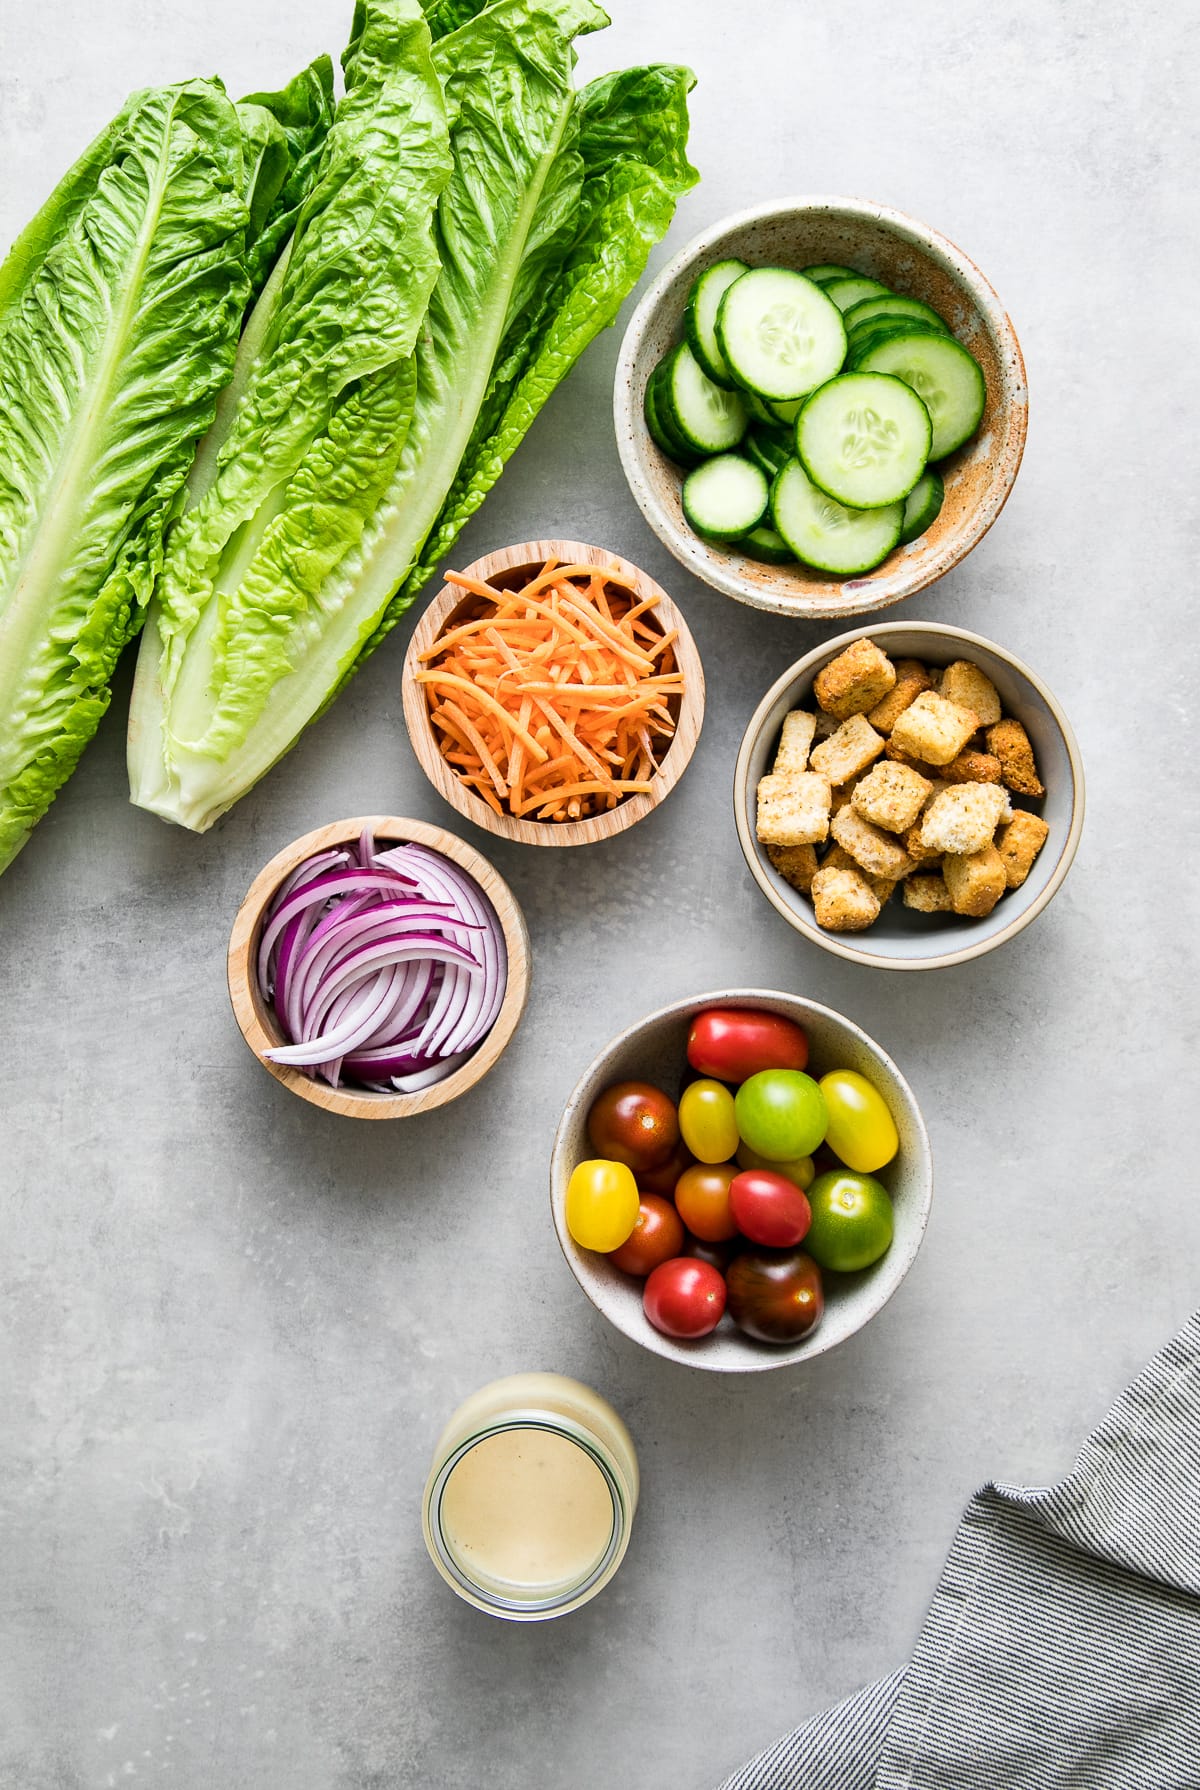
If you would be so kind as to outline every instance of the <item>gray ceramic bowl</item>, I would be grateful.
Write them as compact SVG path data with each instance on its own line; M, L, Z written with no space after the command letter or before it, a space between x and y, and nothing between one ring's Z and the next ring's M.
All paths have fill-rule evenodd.
M559 1242L572 1273L597 1310L622 1333L657 1355L708 1371L740 1374L777 1368L820 1355L857 1332L887 1303L911 1267L923 1237L932 1197L932 1162L928 1136L912 1091L888 1055L849 1019L800 996L753 989L726 989L679 1001L652 1014L616 1037L585 1071L567 1103L556 1135L551 1164L551 1206ZM564 1216L567 1183L576 1164L593 1156L586 1135L587 1114L598 1094L623 1078L647 1080L674 1095L686 1068L686 1037L693 1016L712 1006L755 1008L781 1014L804 1026L810 1041L810 1070L817 1076L837 1067L858 1070L878 1088L892 1112L901 1142L896 1158L878 1174L891 1193L895 1209L895 1237L888 1252L876 1265L857 1274L825 1274L826 1310L811 1335L786 1347L759 1344L738 1331L727 1315L711 1336L694 1342L677 1341L658 1332L643 1315L640 1283L621 1273L603 1256L582 1249L569 1237Z
M998 515L1015 481L1025 443L1028 410L1024 364L1014 328L993 288L964 253L937 231L887 207L852 198L798 197L763 205L718 222L692 241L661 273L636 309L622 343L614 387L614 416L619 455L631 490L649 525L679 562L709 585L748 605L808 619L849 617L893 604L934 582L960 561L981 539ZM680 337L684 308L693 281L707 266L727 257L797 268L829 261L852 266L934 306L983 366L987 388L986 412L976 436L941 467L947 490L941 514L923 537L896 550L874 571L846 580L802 567L771 567L696 535L684 521L680 500L682 472L655 447L644 422L645 385L655 365Z
M1085 803L1082 759L1071 726L1052 693L1030 668L1000 646L966 630L921 623L890 623L848 632L829 641L791 666L766 693L746 728L734 771L734 808L739 839L749 867L766 897L791 925L822 948L861 964L890 969L930 969L961 963L992 950L1030 924L1056 894L1071 866L1082 830ZM1047 795L1031 806L1045 818L1051 832L1023 886L1005 893L989 916L979 919L915 913L895 896L871 927L860 933L831 933L817 926L810 901L781 878L756 837L756 792L759 779L769 771L785 713L796 707L816 707L811 690L817 673L856 639L870 637L890 658L913 657L938 666L963 658L978 663L997 688L1005 715L1019 719L1029 735Z

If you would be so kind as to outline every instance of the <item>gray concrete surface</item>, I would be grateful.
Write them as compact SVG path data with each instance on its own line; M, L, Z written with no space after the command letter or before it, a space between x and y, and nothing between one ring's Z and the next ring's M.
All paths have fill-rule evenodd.
M642 563L683 601L710 671L709 717L694 765L667 807L628 836L584 854L493 851L528 911L537 956L532 1004L512 1049L488 1083L451 1110L394 1128L354 1129L305 1108L258 1071L233 1028L223 984L223 945L241 892L274 849L327 818L376 809L449 820L416 768L400 720L403 626L320 725L220 827L197 840L125 805L121 692L75 780L0 886L3 1430L0 1466L0 1783L4 1790L456 1790L665 1785L704 1790L775 1732L905 1657L964 1499L984 1477L1053 1478L1124 1381L1200 1299L1196 1046L1195 429L1197 386L1195 115L1184 106L1196 7L936 3L614 0L614 28L584 46L583 73L641 58L689 60L698 71L693 152L706 180L681 208L669 246L732 209L787 190L870 194L938 225L982 265L1012 311L1029 361L1033 425L1010 507L967 565L896 614L965 622L1029 658L1074 717L1090 776L1089 824L1066 889L1032 931L980 964L914 979L862 972L799 943L758 897L738 854L728 797L736 743L759 694L822 633L745 611L676 573L625 493L607 418L617 333L599 342L550 405L460 548L462 557L542 533L594 538ZM925 1104L939 1181L927 1244L899 1297L861 1336L804 1370L725 1385L645 1357L595 1318L560 1260L545 1205L547 1150L563 1098L596 1047L652 1004L735 980L806 991L853 1016L893 1052ZM490 1377L529 1365L576 1372L611 1396L637 1435L646 1487L628 1563L600 1601L562 1624L510 1630L450 1597L423 1556L417 1502L434 1434L458 1398ZM3 236L11 236L83 142L135 85L217 67L235 90L272 83L344 35L348 8L331 0L183 0L178 6L50 0L32 20L9 6L3 20Z

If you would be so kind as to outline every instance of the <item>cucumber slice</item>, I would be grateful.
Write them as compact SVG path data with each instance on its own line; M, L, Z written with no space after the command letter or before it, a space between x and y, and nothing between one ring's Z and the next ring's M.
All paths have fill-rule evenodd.
M853 370L859 358L875 346L900 335L926 334L945 337L947 332L922 319L891 317L875 319L856 326L848 335L848 349L846 370Z
M928 409L932 424L931 460L940 460L963 445L978 428L986 404L986 384L980 364L955 338L916 327L878 342L855 358L855 370L891 374L911 386Z
M840 503L862 510L894 504L906 497L924 473L932 435L929 413L910 386L897 379L874 373L850 373L828 382L807 400L796 424L796 452L811 481Z
M647 383L644 398L644 415L648 430L656 445L664 455L682 467L694 464L696 456L686 449L668 429L663 422L656 395L658 367Z
M744 554L765 563L778 565L795 563L795 556L775 529L764 523L759 525L738 541L737 545Z
M754 392L738 387L740 396L749 416L755 421L764 426L775 427L779 425L780 421L773 408Z
M747 534L761 522L769 504L770 484L762 469L740 454L726 453L707 460L689 473L682 487L682 508L688 523L701 535L720 540L731 539Z
M923 321L942 333L951 333L944 321L934 309L921 300L894 293L873 295L859 301L844 312L844 320L848 335L862 324L875 320L912 319Z
M885 559L899 540L904 508L902 503L867 511L846 508L813 485L798 459L792 459L779 472L771 491L771 514L773 526L798 559L812 567L844 576L867 572Z
M685 338L702 370L711 381L730 390L736 384L717 342L715 331L716 316L720 301L728 287L748 269L747 263L731 258L717 262L702 273L693 284L684 313L683 326Z
M747 421L746 410L739 396L716 385L704 374L687 344L680 344L664 359L661 382L655 393L660 417L665 428L695 454L720 453L737 446L745 432Z
M834 304L844 313L855 304L868 297L875 296L887 296L891 290L882 283L867 276L857 274L850 277L827 282L822 289Z
M928 529L936 519L944 501L944 486L940 474L928 468L905 500L904 517L899 544L907 544L916 539Z
M776 431L755 424L748 431L742 444L742 451L762 469L771 481L794 451L791 433L780 429Z
M841 313L817 285L791 270L764 267L750 270L726 289L718 311L716 335L723 354L739 384L767 401L791 400L806 395L839 371L847 350Z
M804 276L820 286L834 279L859 278L856 270L837 264L818 264L801 270Z
M802 398L769 402L766 407L774 418L786 425L793 425L798 414L806 400Z

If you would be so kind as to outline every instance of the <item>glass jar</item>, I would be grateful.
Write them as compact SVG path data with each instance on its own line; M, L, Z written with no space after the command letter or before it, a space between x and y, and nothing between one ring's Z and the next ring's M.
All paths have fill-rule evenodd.
M469 1397L453 1415L438 1441L424 1496L423 1534L434 1565L458 1595L479 1609L508 1620L535 1621L561 1615L589 1601L616 1572L627 1547L638 1496L638 1468L633 1443L623 1422L605 1400L581 1382L553 1373L530 1372L495 1381Z

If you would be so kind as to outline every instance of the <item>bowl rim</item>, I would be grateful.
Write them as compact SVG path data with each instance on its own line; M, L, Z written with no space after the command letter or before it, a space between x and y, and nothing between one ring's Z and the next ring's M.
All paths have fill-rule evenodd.
M856 628L826 641L796 661L774 681L755 709L744 732L735 763L733 793L735 822L742 851L753 877L774 908L796 930L826 950L861 966L898 971L917 971L950 967L985 955L1018 934L1040 914L1060 888L1074 860L1083 825L1086 803L1083 761L1072 726L1053 692L1027 664L1007 649L984 636L965 629L935 623L898 621ZM879 639L896 633L915 634L985 650L999 658L1032 686L1045 704L1063 739L1071 778L1071 820L1053 872L1045 887L1004 926L985 938L928 958L895 958L848 944L841 935L828 933L786 901L766 873L749 816L749 761L771 710L785 691L802 681L859 638Z
M632 1344L684 1367L725 1374L756 1373L804 1363L826 1353L857 1334L890 1302L909 1272L919 1252L928 1223L934 1191L933 1153L925 1121L912 1087L888 1052L855 1021L818 1001L784 990L743 986L707 991L667 1003L622 1029L597 1052L576 1081L560 1115L550 1156L550 1211L560 1249L574 1280L602 1318ZM584 1091L608 1059L652 1025L678 1020L712 1006L754 1006L765 1002L780 1003L846 1030L890 1073L901 1092L918 1142L919 1197L913 1232L898 1255L886 1291L858 1325L845 1336L835 1337L818 1326L810 1340L802 1338L803 1354L763 1345L761 1350L746 1338L746 1360L723 1361L684 1351L686 1346L664 1335L652 1341L631 1334L604 1309L591 1286L579 1275L573 1255L576 1247L565 1225L565 1189L574 1162L567 1164L567 1128L584 1101Z
M406 817L371 815L334 822L306 833L281 849L256 875L240 905L231 932L227 954L227 988L240 1032L261 1066L290 1091L311 1104L346 1117L375 1120L404 1118L442 1106L470 1089L491 1070L511 1040L527 1002L531 971L530 941L522 910L507 883L479 851L442 827ZM495 909L503 930L509 963L504 998L493 1026L470 1057L446 1079L414 1093L383 1094L366 1089L333 1088L291 1066L268 1060L261 1052L284 1041L258 989L255 959L262 922L268 905L283 878L316 852L354 841L369 826L377 840L420 843L451 859L477 882Z
M671 793L689 765L701 732L705 709L705 678L698 649L681 609L649 574L616 552L571 540L540 540L521 543L480 556L462 574L485 582L496 573L534 568L554 556L565 562L609 563L621 576L630 579L641 596L655 595L666 630L677 630L676 657L685 681L674 736L647 793L627 796L615 809L586 819L553 824L497 814L447 766L433 733L423 692L414 675L419 655L433 645L453 611L472 597L468 591L445 585L426 605L408 643L402 673L402 701L409 740L423 772L441 796L466 819L500 838L545 847L588 844L619 835L651 812Z
M710 587L750 607L803 620L834 620L875 612L907 599L952 571L983 539L1007 503L1021 466L1028 432L1028 385L1026 367L1014 325L994 288L973 260L943 233L888 205L848 195L801 194L770 201L727 215L693 237L658 274L634 310L621 342L614 379L613 412L618 451L624 477L645 521L679 564ZM638 446L650 438L634 395L634 367L647 326L671 285L694 262L736 230L798 212L842 214L882 224L904 240L950 265L994 334L1003 360L1012 367L1015 401L1010 402L1009 444L999 478L991 485L952 548L936 566L904 576L900 567L883 582L866 573L861 600L853 577L842 582L838 598L749 589L739 575L712 559L704 542L679 529L644 478L637 462Z

